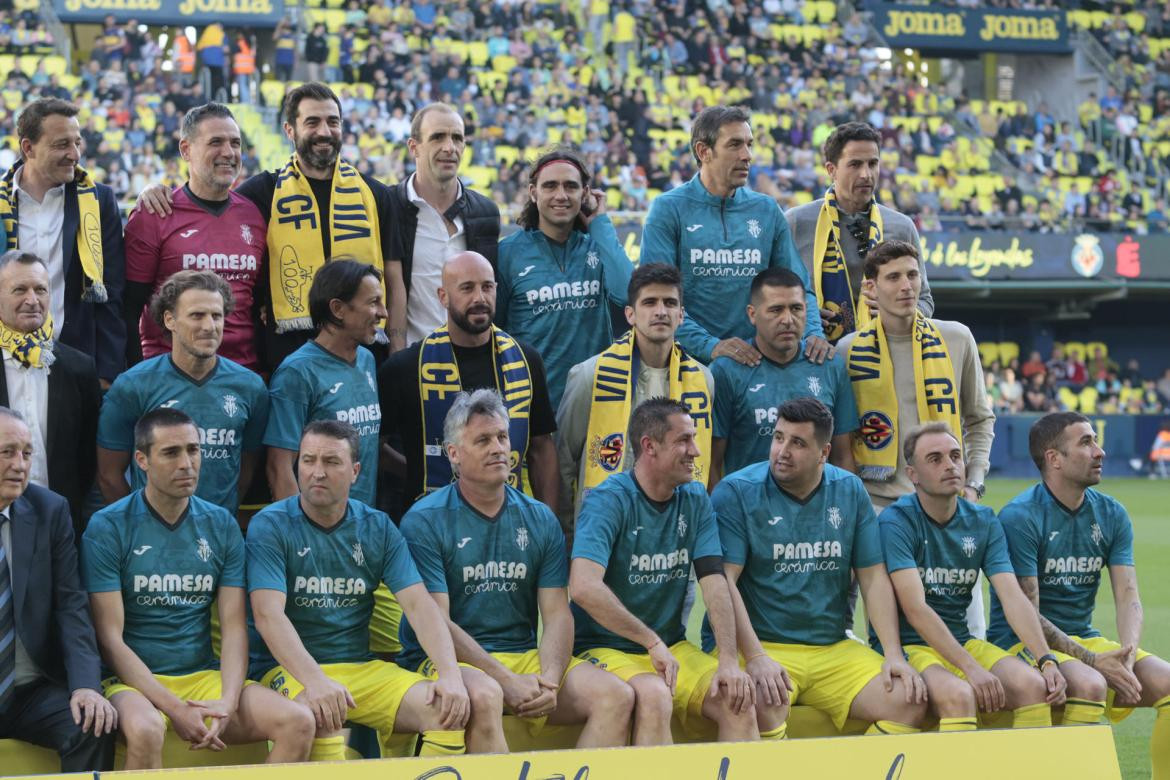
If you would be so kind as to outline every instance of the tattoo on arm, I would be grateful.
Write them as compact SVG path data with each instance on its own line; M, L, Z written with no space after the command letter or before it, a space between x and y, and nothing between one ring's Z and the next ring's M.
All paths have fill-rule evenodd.
M1039 613L1039 602L1038 583L1035 577L1020 577L1019 582L1022 590L1030 602L1037 607L1037 612L1045 640L1051 649L1071 656L1092 667L1095 660L1095 654L1074 641L1070 638L1043 615Z

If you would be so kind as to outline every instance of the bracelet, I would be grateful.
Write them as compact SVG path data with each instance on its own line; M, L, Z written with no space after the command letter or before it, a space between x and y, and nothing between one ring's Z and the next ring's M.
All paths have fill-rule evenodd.
M745 664L749 663L757 658L762 657L767 657L768 653L763 651L750 657L745 659Z
M1037 668L1041 670L1049 663L1057 664L1059 668L1059 660L1051 653L1047 653L1039 658L1037 661Z
M655 642L646 647L647 654L654 647L658 645L663 643L663 641L659 636Z

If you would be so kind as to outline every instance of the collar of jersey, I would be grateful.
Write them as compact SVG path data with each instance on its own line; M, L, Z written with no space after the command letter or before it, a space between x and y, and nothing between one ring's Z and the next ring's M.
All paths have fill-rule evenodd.
M463 495L457 483L454 484L456 493L460 501L471 511L478 517L489 523L495 523L504 513L507 508L509 502L509 498L507 494L507 486L505 486L505 495L504 500L498 512L493 516L489 516L481 512L468 501Z
M725 204L734 204L739 202L737 198L738 193L743 187L736 188L729 197L725 198L714 195L707 190L701 181L700 175L697 171L691 181L686 186L690 188L692 196L697 198L710 205L717 206Z
M167 522L155 509L150 503L146 497L144 489L142 495L143 502L151 516L161 525L169 531L176 531L185 521L189 514L191 506L191 502L189 498L186 506L178 519L173 525Z
M1088 501L1088 489L1085 490L1082 501L1081 507L1075 510L1063 504L1052 492L1047 485L1042 480L1041 484L1044 490L1052 502L1067 515L1071 518L1077 517Z
M678 487L672 492L672 496L667 502L661 502L650 497L644 490L638 481L632 469L629 473L630 477L636 488L640 496L649 504L653 507L658 514L663 514L674 502L678 494Z
M217 374L221 360L217 354L215 363L212 369L202 380L198 380L188 374L180 368L175 363L172 355L167 355L167 359L175 372L184 379L198 387L202 387L206 384Z
M815 488L803 500L790 493L782 487L780 485L771 471L769 459L768 463L767 478L774 488L786 497L798 504L802 506L806 505L820 492L824 485L825 481L825 476L823 472L820 480Z
M960 508L957 503L955 512L948 520L945 524L937 522L925 509L922 505L919 497L916 492L914 495L914 501L922 515L932 524L939 529L944 529L950 526L960 514Z
M793 358L786 363L779 363L766 356L758 346L757 339L754 335L748 342L759 351L763 360L772 366L783 369L796 365L805 357L805 341L802 336L797 352Z
M301 504L300 497L297 495L297 508L308 524L317 530L327 535L330 535L345 524L351 515L350 509L348 500L346 503L346 509L340 521L331 527L326 527L319 524L312 519Z

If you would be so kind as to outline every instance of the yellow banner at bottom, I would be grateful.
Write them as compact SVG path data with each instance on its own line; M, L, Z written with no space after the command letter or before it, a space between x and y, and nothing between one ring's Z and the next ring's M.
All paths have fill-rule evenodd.
M701 780L750 780L770 776L890 780L985 780L989 777L1058 777L1064 780L1121 780L1111 729L1105 725L1055 728L789 740L777 742L685 744L667 747L553 751L498 755L356 761L343 763L211 768L165 771L166 779L231 780L319 780L326 771L331 780L591 780L663 777L695 778ZM159 777L159 773L120 772L100 774L110 778Z

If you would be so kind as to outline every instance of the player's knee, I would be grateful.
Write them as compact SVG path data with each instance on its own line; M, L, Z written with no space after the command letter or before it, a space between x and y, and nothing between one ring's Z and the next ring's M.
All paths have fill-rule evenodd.
M150 711L121 714L119 726L129 749L137 751L154 752L161 751L165 737L166 725L160 714L152 709Z
M1037 670L1028 667L1010 681L1016 692L1016 697L1021 701L1021 705L1034 704L1044 702L1047 697L1047 686L1043 676Z
M1094 669L1084 664L1076 664L1074 665L1062 665L1062 671L1065 675L1067 685L1066 695L1071 698L1082 699L1088 701L1105 701L1108 691L1108 686L1104 677Z
M313 713L307 708L289 701L282 709L274 725L274 738L296 743L307 742L316 736L316 723Z
M473 715L482 716L501 716L503 708L503 694L502 689L496 681L486 675L479 675L465 682Z
M952 677L943 682L932 685L928 692L929 699L934 703L937 711L942 717L960 717L966 715L974 715L977 710L977 703L973 687L957 677Z
M787 721L790 711L790 705L786 704L769 705L757 699L755 707L759 728L762 732L771 731Z
M636 696L633 688L628 684L615 676L611 675L612 680L607 680L603 686L599 686L595 695L591 696L593 703L593 714L615 719L629 720L635 707Z
M639 720L656 722L669 721L673 711L672 697L668 688L661 681L654 679L655 684L644 684L635 686L635 715Z

